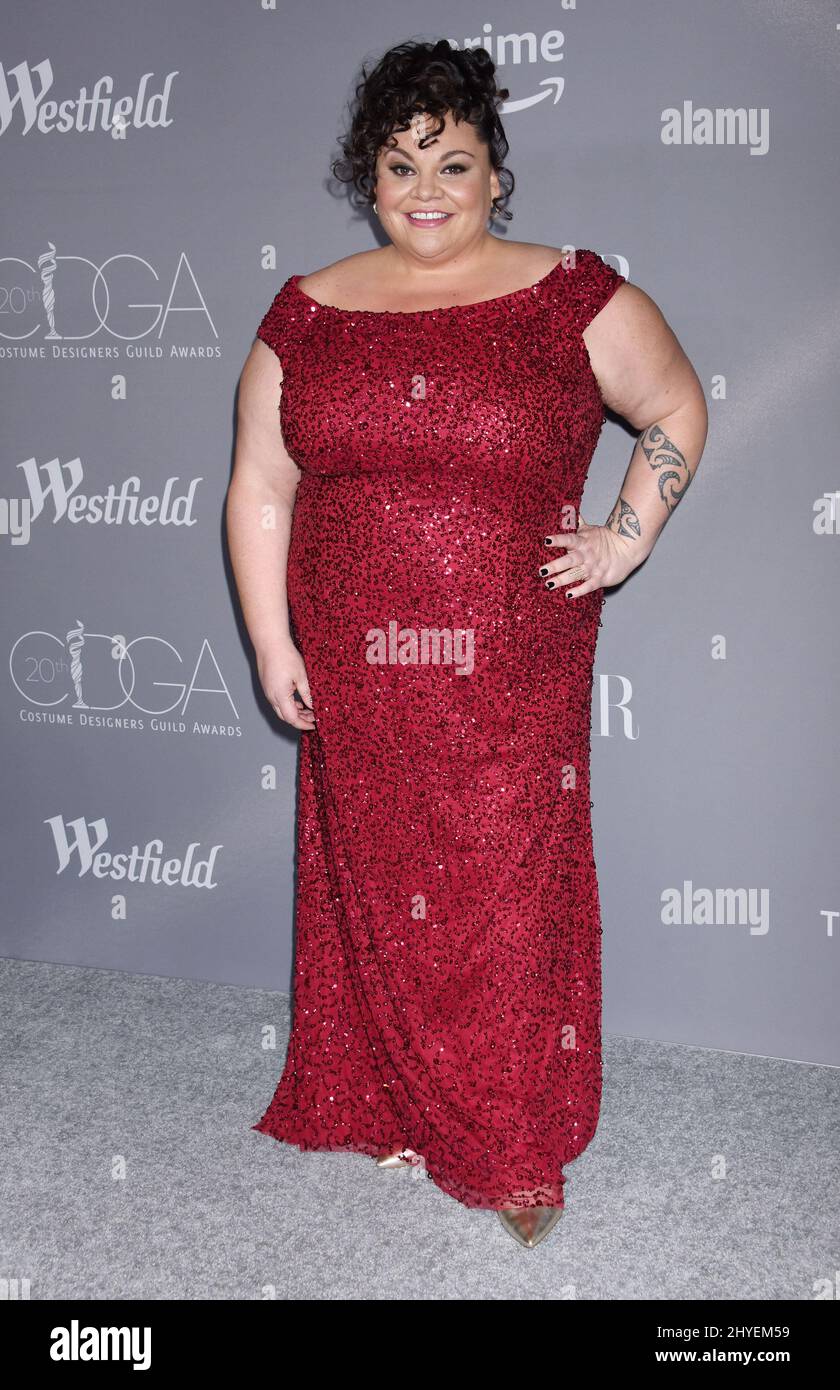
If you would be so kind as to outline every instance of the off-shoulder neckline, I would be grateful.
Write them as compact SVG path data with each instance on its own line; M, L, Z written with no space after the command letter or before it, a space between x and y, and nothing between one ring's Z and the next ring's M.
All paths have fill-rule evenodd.
M293 274L286 283L313 307L326 312L346 316L382 317L395 318L412 318L468 311L517 299L540 290L549 283L568 259L565 253L546 274L532 284L506 294L462 305L458 304L434 308L406 311L394 310L348 309L321 303L301 289L298 282L303 278L303 274ZM576 255L580 255L582 248L577 248Z

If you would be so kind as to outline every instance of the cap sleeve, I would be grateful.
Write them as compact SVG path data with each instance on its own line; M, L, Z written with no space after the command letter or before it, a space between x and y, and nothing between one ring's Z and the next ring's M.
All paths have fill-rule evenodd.
M581 334L609 300L621 284L626 282L626 278L615 270L593 251L585 248L575 250L574 264L569 273L573 276L575 312L578 330Z
M257 328L256 336L275 352L282 362L297 325L297 307L292 298L292 276L275 296Z

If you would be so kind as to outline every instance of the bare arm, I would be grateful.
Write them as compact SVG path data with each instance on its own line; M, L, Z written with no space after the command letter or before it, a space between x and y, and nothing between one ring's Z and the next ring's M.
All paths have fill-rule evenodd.
M605 402L640 432L618 499L606 524L617 533L636 541L641 559L650 552L665 522L677 506L696 473L707 437L708 417L703 390L692 365L657 305L638 286L624 285L588 327L583 337Z
M312 704L303 661L291 638L286 588L286 572L293 508L301 472L286 451L280 426L279 411L282 369L274 352L257 338L246 360L239 384L236 444L233 473L226 500L226 526L232 565L244 620L255 651L260 679L268 699L282 719L300 729L313 727L314 715L294 700L296 689L307 706Z
M570 591L575 596L621 581L649 555L668 517L673 513L697 472L707 436L708 416L704 394L698 376L656 303L637 286L622 284L584 331L584 340L604 402L640 432L618 498L603 528L582 523L566 548L567 554L547 567L557 586L562 587L564 569L583 564L587 579ZM559 547L566 544L559 535L551 538Z

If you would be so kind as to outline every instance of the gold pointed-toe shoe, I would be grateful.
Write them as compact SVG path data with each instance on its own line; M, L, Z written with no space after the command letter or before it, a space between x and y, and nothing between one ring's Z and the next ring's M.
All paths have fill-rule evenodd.
M412 1159L418 1156L411 1149L403 1149L394 1153L381 1155L376 1161L378 1167L385 1169L393 1169L412 1166Z
M528 1248L533 1248L545 1238L558 1222L563 1213L563 1208L546 1206L524 1208L500 1209L497 1214L502 1225L519 1243Z

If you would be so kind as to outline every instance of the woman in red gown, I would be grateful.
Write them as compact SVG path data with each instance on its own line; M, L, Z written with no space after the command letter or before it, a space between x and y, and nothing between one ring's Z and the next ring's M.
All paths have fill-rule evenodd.
M536 1245L563 1211L564 1170L595 1134L601 1091L601 928L590 819L589 745L593 660L606 586L619 582L644 559L696 468L705 437L705 405L696 375L654 303L591 251L502 242L488 231L488 216L504 211L504 142L492 61L483 50L460 52L445 43L400 45L365 79L346 148L348 176L373 203L390 244L284 282L263 318L242 379L237 457L228 503L228 527L237 582L264 689L279 716L301 730L293 1025L283 1075L256 1130L304 1149L356 1150L393 1164L422 1164L430 1180L465 1206L494 1209L521 1244ZM580 519L580 497L603 423L605 399L642 431L617 504L604 527Z

